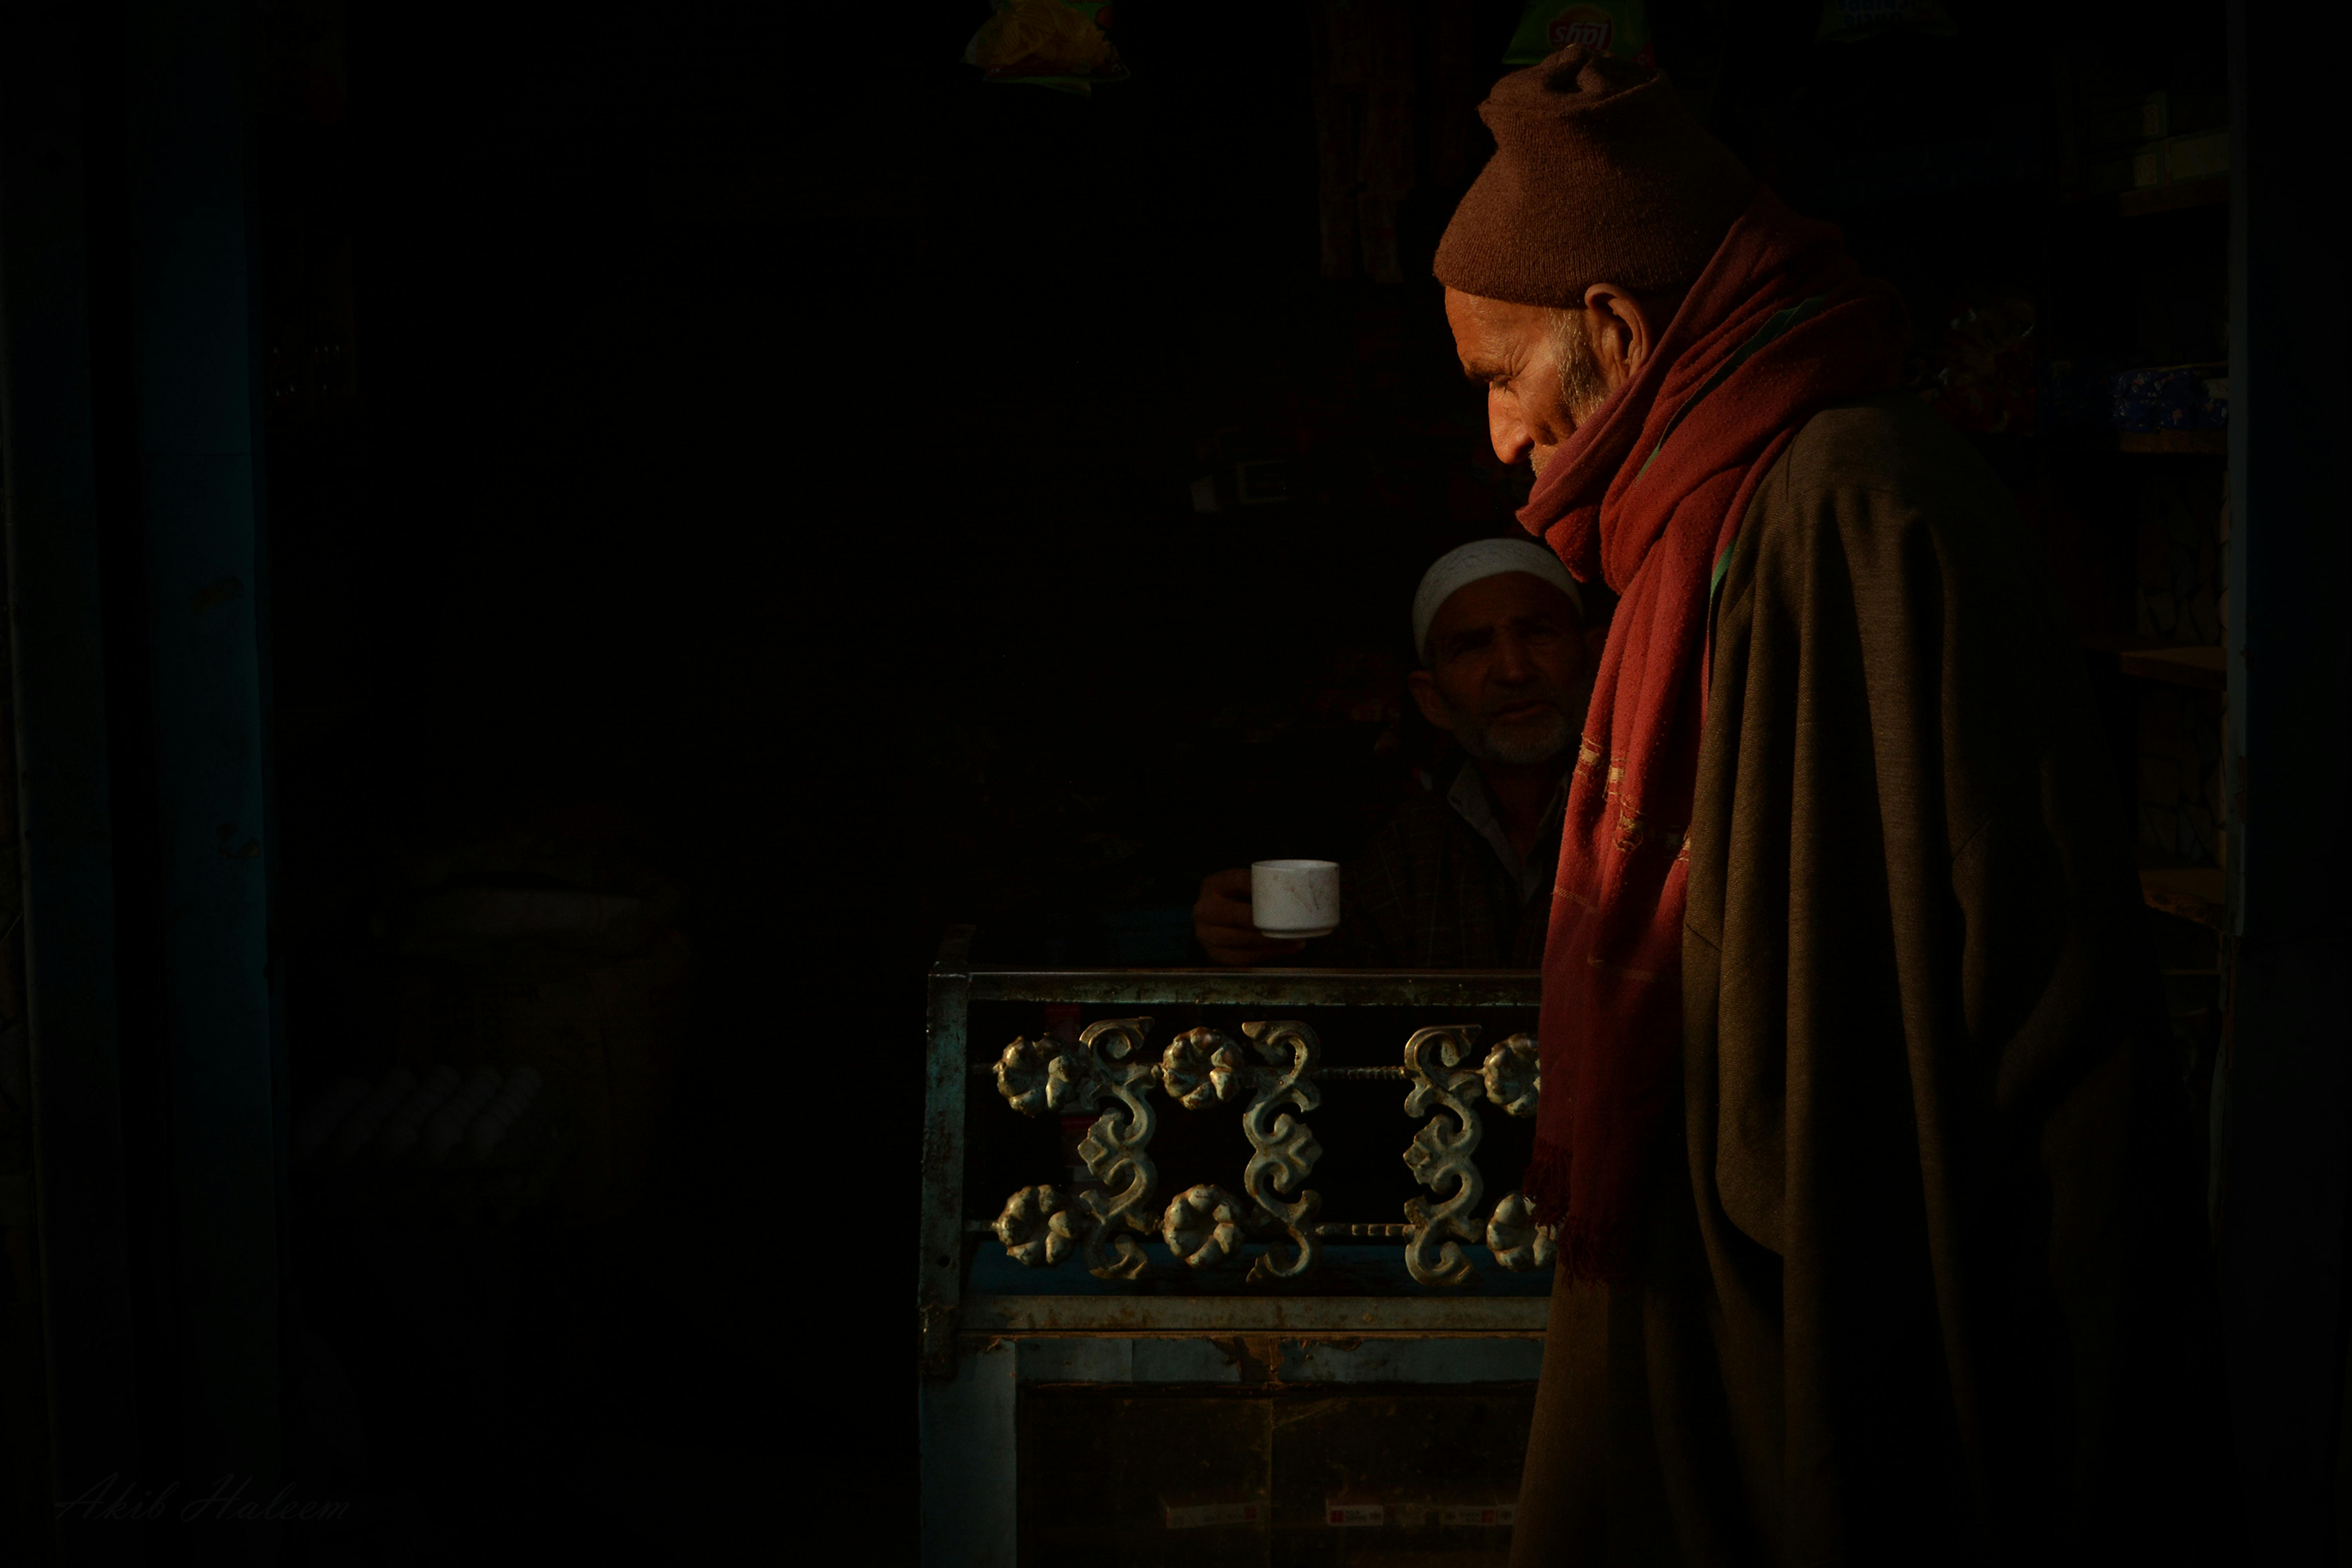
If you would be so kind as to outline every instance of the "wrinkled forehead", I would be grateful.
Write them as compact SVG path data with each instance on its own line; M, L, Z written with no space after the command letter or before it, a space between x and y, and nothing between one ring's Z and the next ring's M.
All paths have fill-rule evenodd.
M1540 338L1549 329L1552 313L1544 308L1469 294L1449 287L1444 295L1445 312L1454 334L1458 354L1465 363L1507 359L1513 352Z
M1506 572L1465 584L1444 601L1431 622L1429 640L1433 653L1449 640L1469 632L1495 629L1519 621L1539 617L1551 618L1566 628L1581 625L1574 602L1553 583L1528 573Z

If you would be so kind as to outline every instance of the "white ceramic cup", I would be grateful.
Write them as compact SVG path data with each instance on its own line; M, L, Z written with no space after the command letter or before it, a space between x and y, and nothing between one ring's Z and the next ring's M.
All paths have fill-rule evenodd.
M1339 864L1324 860L1283 859L1256 862L1251 867L1253 922L1261 935L1280 940L1306 940L1328 935L1337 929L1340 919L1340 879Z

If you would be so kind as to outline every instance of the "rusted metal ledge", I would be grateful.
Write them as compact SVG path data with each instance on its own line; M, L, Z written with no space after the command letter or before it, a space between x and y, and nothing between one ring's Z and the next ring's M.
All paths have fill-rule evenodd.
M1266 1333L1349 1335L1390 1332L1455 1337L1479 1333L1541 1335L1549 1314L1549 1298L1538 1296L1481 1298L973 1295L962 1301L961 1327L966 1336L1034 1333L1206 1334Z
M1534 1383L1540 1377L1543 1342L1541 1335L1495 1333L1442 1338L1356 1332L1343 1337L1267 1335L1213 1336L1000 1335L975 1342L967 1351L971 1376L1004 1378L1024 1384L1174 1384L1204 1385L1399 1383L1436 1385L1489 1383Z
M1202 968L1133 970L975 969L969 972L970 996L976 1001L1028 1001L1115 1005L1278 1005L1286 1006L1360 1005L1529 1008L1540 1003L1541 973L1530 970L1380 971Z

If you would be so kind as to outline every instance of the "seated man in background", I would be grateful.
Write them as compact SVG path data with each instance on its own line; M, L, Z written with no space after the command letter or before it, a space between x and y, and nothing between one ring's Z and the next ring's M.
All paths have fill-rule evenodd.
M1422 667L1408 678L1417 707L1432 725L1452 736L1466 757L1450 775L1427 778L1341 873L1342 923L1334 936L1314 944L1307 960L1381 968L1531 968L1540 964L1569 773L1589 695L1591 646L1580 589L1551 551L1527 540L1494 539L1467 543L1439 559L1423 575L1413 603L1413 632ZM1206 877L1194 910L1195 934L1213 963L1257 965L1308 951L1309 943L1265 938L1252 923L1250 871L1244 867Z

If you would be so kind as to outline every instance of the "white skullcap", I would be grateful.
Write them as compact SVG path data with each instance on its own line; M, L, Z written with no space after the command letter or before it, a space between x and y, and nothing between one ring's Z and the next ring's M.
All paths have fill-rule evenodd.
M1532 541L1498 538L1475 541L1447 552L1429 567L1416 591L1412 609L1414 646L1424 666L1428 663L1427 640L1432 624L1442 606L1455 592L1475 581L1516 572L1534 575L1559 588L1569 598L1580 619L1584 612L1579 586L1551 549Z

